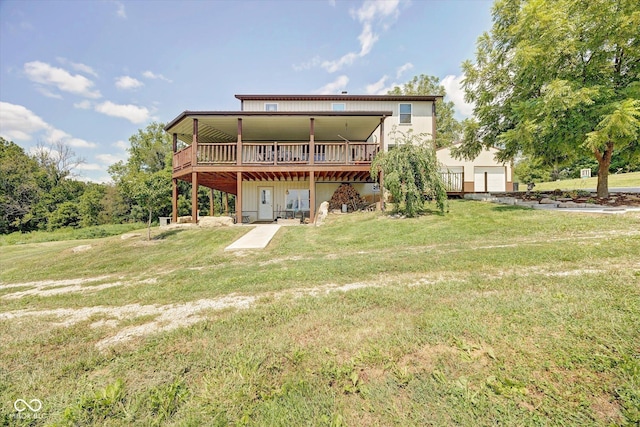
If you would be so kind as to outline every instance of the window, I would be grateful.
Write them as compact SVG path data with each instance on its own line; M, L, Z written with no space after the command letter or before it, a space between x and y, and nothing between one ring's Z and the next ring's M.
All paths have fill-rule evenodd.
M412 104L399 104L399 123L402 124L411 124L412 120Z
M289 211L309 211L309 204L310 190L293 189L289 189L286 194L285 209Z
M345 111L346 109L346 104L344 103L332 103L332 111Z
M278 111L278 104L276 103L265 103L265 111Z

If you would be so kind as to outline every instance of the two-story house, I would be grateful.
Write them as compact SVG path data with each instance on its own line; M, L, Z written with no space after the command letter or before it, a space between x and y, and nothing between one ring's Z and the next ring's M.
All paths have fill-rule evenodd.
M320 203L329 199L341 183L351 183L362 196L373 201L380 197L379 188L370 177L370 165L375 155L393 144L391 133L394 128L404 132L410 130L435 136L436 122L435 101L442 96L342 95L235 95L241 102L241 111L185 111L168 124L164 129L173 136L173 220L177 220L177 180L192 182L192 219L196 221L198 210L196 193L199 185L236 195L236 222L272 221L276 218L300 214L313 219Z
M173 220L177 219L177 179L192 183L192 219L196 221L198 209L196 193L199 185L236 195L236 222L271 221L279 217L302 216L313 218L321 202L329 199L341 183L351 183L364 198L374 202L380 200L379 186L374 184L369 172L375 154L394 145L393 131L423 133L432 138L436 137L436 102L442 96L350 95L344 93L340 95L235 95L241 102L240 111L185 111L166 126L165 130L173 136ZM494 158L495 150L484 150L473 162L452 158L449 147L435 152L442 166L442 176L451 194L462 194L468 192L512 191L511 165L497 163Z

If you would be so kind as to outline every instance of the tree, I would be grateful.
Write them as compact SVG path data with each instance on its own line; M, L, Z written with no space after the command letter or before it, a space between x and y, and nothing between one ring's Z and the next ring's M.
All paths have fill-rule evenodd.
M425 199L435 200L440 213L444 212L447 196L446 189L441 179L439 171L440 169L431 143L426 134L415 134L410 131L405 134L394 130L395 147L386 152L380 153L374 158L370 171L372 178L377 179L379 172L383 173L383 182L384 188L380 191L388 190L393 198L396 211L410 217L417 216L425 211Z
M75 153L70 146L62 141L57 141L49 146L39 142L34 149L33 156L40 166L46 170L51 180L55 185L67 178L73 176L73 170L85 162L84 158L77 157Z
M436 148L448 146L459 141L462 128L460 123L455 119L454 115L455 111L453 101L437 101L436 108ZM387 93L391 95L437 95L446 96L446 91L438 77L421 74L420 76L415 76L409 81L402 86L396 86Z
M166 184L171 181L171 175L169 171L165 169L151 174L140 173L134 178L135 180L132 184L134 198L140 207L144 208L148 214L147 220L148 228L148 240L151 240L151 226L154 212L171 202L171 187Z
M45 174L36 161L25 153L23 149L14 143L0 137L0 234L16 231L29 231L38 227L36 223L30 221L29 213L33 205L37 203L43 193L39 183L44 179Z
M137 134L133 135L129 139L131 146L128 150L130 155L128 162L131 168L137 171L142 171L150 173L154 173L162 170L171 165L173 153L172 142L171 138L164 130L164 123L152 122L144 130L139 129Z
M155 122L150 124L143 130L141 129L129 139L131 146L128 151L130 155L127 162L119 162L109 167L109 172L121 196L130 206L129 217L134 220L146 220L150 227L153 214L168 214L171 210L171 178L172 170L171 166L173 153L171 139L164 131L164 124Z
M493 9L493 26L490 33L484 33L478 40L475 64L467 60L464 64L466 101L475 103L474 114L476 120L465 123L464 144L454 153L467 158L474 158L483 147L498 146L503 148L497 157L504 162L521 154L540 159L546 164L559 167L589 152L598 162L598 197L608 197L608 177L611 160L615 152L637 153L640 130L640 42L640 4L635 0L593 0L586 2L571 0L496 0Z
M78 203L78 209L81 219L80 224L83 226L91 226L100 224L100 215L104 205L102 204L106 191L106 186L99 184L88 184L83 193L79 198Z
M55 210L50 214L48 224L48 230L53 230L64 227L72 227L76 228L80 226L80 215L77 203L72 201L66 201L57 206Z

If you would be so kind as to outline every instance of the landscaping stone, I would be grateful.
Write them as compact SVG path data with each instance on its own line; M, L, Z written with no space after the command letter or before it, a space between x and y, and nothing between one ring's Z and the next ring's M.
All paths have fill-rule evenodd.
M323 202L322 202L319 208L317 216L315 220L315 225L317 226L321 225L326 217L327 217L329 208L329 202L325 201Z
M556 206L558 202L550 198L543 198L538 202L541 204L556 204Z
M590 207L585 203L576 203L572 201L567 201L569 202L563 202L558 204L558 208L585 208Z
M209 228L225 226L232 226L234 223L233 218L226 216L214 217L216 216L203 216L199 218L199 226L205 228Z
M72 248L72 252L77 253L86 251L92 249L92 246L90 245L82 245Z
M126 234L122 234L121 237L122 240L125 240L133 238L139 237L142 235L139 233L124 233Z

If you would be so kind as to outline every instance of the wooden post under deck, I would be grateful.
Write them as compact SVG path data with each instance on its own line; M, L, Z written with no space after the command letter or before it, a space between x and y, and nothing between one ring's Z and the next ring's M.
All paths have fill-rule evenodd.
M237 172L237 191L235 207L236 209L236 224L242 224L242 172Z
M229 211L229 203L228 194L226 191L224 194L224 209L225 215L228 215Z
M310 165L314 165L315 159L315 133L314 118L310 118L310 130L309 151L309 163ZM310 219L313 220L313 218Z
M379 184L380 198L380 210L383 211L385 210L384 204L384 200L383 173L380 171L378 180ZM384 117L380 119L380 142L379 153L384 152L384 137L385 133L384 128Z
M236 162L237 166L242 164L242 118L238 118L237 129L237 135L236 156Z
M192 172L192 178L191 182L192 186L192 223L197 224L198 218L198 172Z
M193 119L193 129L192 150L192 167L195 167L197 164L198 139L198 119Z
M215 216L215 203L214 190L212 187L209 194L210 206L209 212L210 216Z
M172 223L177 223L178 213L178 190L177 179L173 177L172 182Z
M309 220L312 224L315 220L316 193L315 188L316 187L315 182L315 175L314 171L309 171L310 205L310 211Z

